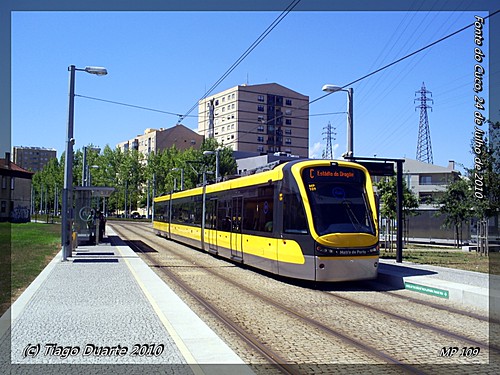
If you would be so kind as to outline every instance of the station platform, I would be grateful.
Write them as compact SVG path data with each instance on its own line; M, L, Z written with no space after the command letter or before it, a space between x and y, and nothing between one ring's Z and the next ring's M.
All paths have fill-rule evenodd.
M40 373L53 373L49 369L59 369L55 373L75 373L62 366L35 366L47 365L97 365L86 369L81 373L93 373L119 374L150 373L215 374L254 373L153 271L152 271L133 250L123 244L110 227L106 229L108 238L115 235L118 240L93 246L79 246L67 261L62 261L62 251L58 254L15 302L0 321L0 344L3 349L10 347L10 363L13 369L17 365L34 365ZM9 365L3 358L1 365ZM126 367L122 365L147 365ZM26 366L23 370L19 373L26 373Z
M493 313L498 317L500 313L500 277L484 273L461 270L436 266L417 264L405 261L398 263L394 260L380 259L378 281L396 288L405 288L413 291L447 299L463 305L479 308Z

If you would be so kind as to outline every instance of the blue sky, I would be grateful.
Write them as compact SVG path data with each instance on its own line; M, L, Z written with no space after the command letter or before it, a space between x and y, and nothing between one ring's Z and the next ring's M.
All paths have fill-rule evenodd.
M45 12L12 12L12 75L12 145L56 148L60 157L65 147L68 100L68 66L73 64L80 68L90 65L107 67L109 75L102 77L76 72L76 94L182 114L186 113L256 39L279 15L280 11L242 12ZM213 92L218 92L242 83L257 84L275 82L315 99L323 95L322 86L328 83L343 86L399 58L447 35L475 21L474 15L486 16L488 12L444 11L406 12L402 11L298 12L290 13ZM473 130L474 102L474 27L354 85L354 151L357 156L398 157L415 158L420 113L414 100L423 83L432 94L432 111L428 111L434 164L446 166L450 159L471 167L470 142ZM117 143L143 133L144 129L175 126L177 116L142 110L76 97L75 104L75 149L90 144L115 147ZM310 105L310 157L320 157L325 144L322 133L329 121L336 129L335 156L339 158L346 148L346 114L324 115L346 110L346 94L340 91ZM182 123L190 128L197 129L197 107ZM486 78L483 94L488 104L488 88ZM488 27L484 31L485 42L489 43ZM483 66L490 73L487 56Z

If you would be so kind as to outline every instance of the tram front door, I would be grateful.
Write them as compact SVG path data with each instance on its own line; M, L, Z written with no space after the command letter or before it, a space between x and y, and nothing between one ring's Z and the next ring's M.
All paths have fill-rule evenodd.
M205 228L209 229L208 234L208 251L212 253L217 254L218 252L217 239L217 198L212 198L207 202L206 209L206 215Z
M232 198L231 227L231 258L238 261L243 261L242 242L242 224L243 202L243 196L237 196Z

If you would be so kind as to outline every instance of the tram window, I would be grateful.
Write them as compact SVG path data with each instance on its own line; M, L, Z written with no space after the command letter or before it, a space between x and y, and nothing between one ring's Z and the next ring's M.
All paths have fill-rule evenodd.
M200 202L192 202L187 199L181 199L174 202L172 208L172 222L175 223L192 225L199 226L201 225L201 219L202 215L201 204Z
M231 231L231 221L230 217L231 213L230 206L230 201L228 200L222 200L220 199L218 203L217 218L217 229L223 231Z
M283 198L283 224L285 233L302 234L308 234L307 224L303 205L299 198L297 194L290 193L292 194L285 194Z
M168 210L167 212L168 206L168 202L157 202L155 206L155 213L154 215L155 221L166 222L168 221Z
M215 229L216 227L216 219L217 219L214 211L215 211L216 202L209 199L206 203L206 209L205 216L206 214L205 221L205 227L208 229Z
M273 208L274 186L265 185L257 188L257 197L254 193L252 197L245 198L244 203L244 213L243 230L265 232L269 233L273 231Z

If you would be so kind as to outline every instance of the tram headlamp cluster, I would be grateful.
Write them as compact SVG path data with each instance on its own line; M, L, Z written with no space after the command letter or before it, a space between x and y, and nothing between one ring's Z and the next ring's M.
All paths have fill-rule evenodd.
M329 255L334 255L338 250L333 249L320 246L319 244L316 248L317 252L321 253L322 254Z

